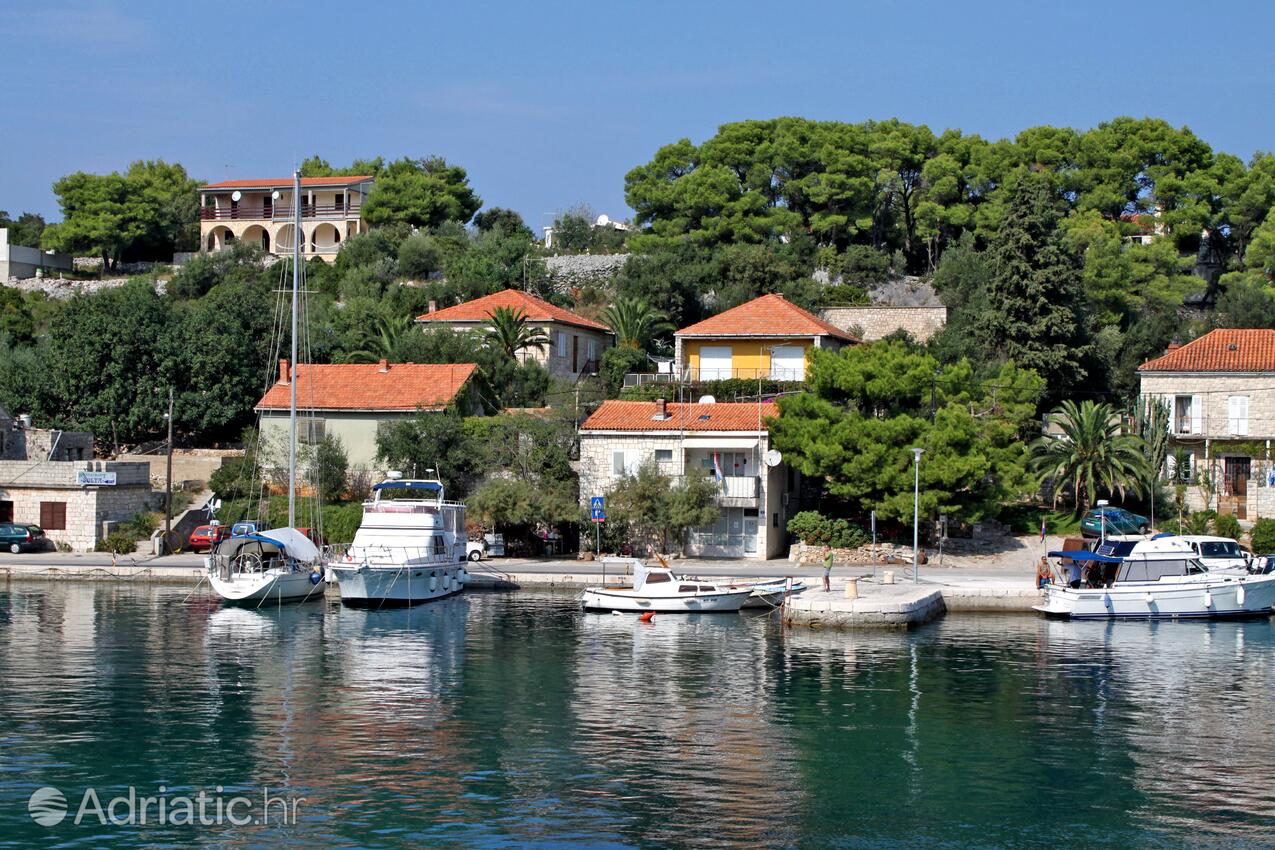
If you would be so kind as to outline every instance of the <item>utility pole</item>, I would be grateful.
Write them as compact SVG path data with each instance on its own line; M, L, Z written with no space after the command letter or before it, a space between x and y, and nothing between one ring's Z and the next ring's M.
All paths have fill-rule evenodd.
M166 555L170 544L172 513L172 467L174 428L173 420L174 410L174 390L170 384L169 390L167 420L167 449L166 474L165 525L164 539L162 548Z

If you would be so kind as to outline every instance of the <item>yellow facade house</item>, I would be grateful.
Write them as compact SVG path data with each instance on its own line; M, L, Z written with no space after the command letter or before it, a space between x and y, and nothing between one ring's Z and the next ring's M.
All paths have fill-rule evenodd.
M855 337L788 301L779 294L769 294L745 303L675 333L675 363L678 373L684 380L761 379L805 381L809 352L815 348L837 350L843 346L860 342Z

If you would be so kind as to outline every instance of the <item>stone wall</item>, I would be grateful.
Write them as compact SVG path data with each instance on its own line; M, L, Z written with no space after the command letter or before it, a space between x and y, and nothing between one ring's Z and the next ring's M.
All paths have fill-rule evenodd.
M76 551L90 551L102 536L103 522L122 522L155 506L146 464L96 461L76 462L44 462L0 461L0 500L13 502L13 521L23 523L42 524L41 503L46 502L65 504L66 520L65 529L45 529L50 540L68 545ZM82 469L116 473L118 483L113 486L88 487L75 484L75 472Z
M629 254L591 255L584 254L556 256L545 258L544 262L551 282L555 289L561 292L590 283L602 283L608 281L617 274L627 260Z
M61 278L31 277L29 278L9 278L7 282L0 280L4 284L26 292L42 292L52 300L67 300L79 294L91 294L108 289L122 287L130 279L125 277L96 280L76 280ZM155 290L162 295L165 290L167 279L160 279L155 282Z
M878 340L898 330L905 330L918 342L925 342L946 324L947 307L910 307L870 306L866 307L841 307L827 308L821 311L822 318L840 329L853 333L852 328L861 331L864 342Z
M1141 373L1140 388L1142 396L1161 398L1168 404L1171 418L1176 418L1175 400L1177 396L1197 396L1202 408L1194 417L1201 427L1197 432L1193 421L1170 422L1175 437L1202 437L1263 440L1275 436L1275 373L1228 374L1224 373ZM1231 395L1248 396L1247 434L1237 437L1231 434L1228 407Z

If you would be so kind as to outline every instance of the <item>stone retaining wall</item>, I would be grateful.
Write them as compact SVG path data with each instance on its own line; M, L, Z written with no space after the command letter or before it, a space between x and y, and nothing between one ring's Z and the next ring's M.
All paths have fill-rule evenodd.
M947 307L914 307L868 306L864 307L845 307L827 308L821 311L822 318L840 329L851 332L852 328L860 330L864 341L878 340L898 330L907 331L917 342L926 342L946 324Z

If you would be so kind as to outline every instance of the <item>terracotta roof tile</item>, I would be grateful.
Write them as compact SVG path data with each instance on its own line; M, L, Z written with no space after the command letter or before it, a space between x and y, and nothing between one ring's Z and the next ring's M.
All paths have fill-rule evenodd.
M730 309L698 323L677 331L676 336L761 336L774 337L826 335L853 342L860 341L848 333L788 301L779 294L768 294Z
M1229 372L1275 372L1275 329L1218 329L1142 364L1138 371Z
M208 184L200 188L204 190L217 189L245 189L276 188L287 189L295 185L292 177L277 179L263 179L231 180ZM336 176L334 177L302 177L301 182L302 187L346 186L372 180L372 176Z
M418 316L416 321L469 322L486 322L497 308L503 307L521 311L528 321L551 321L609 332L610 328L604 324L591 320L519 290L507 289L502 291L451 307Z
M667 403L667 419L652 419L659 413L659 403L654 401L632 401L610 400L603 403L581 426L581 431L676 431L697 432L736 431L756 433L759 429L759 407L756 403L738 402L706 403ZM762 418L778 416L780 410L774 402L762 404L760 413Z
M412 411L418 409L442 409L453 401L476 369L476 364L387 364L383 362L372 364L303 364L296 369L298 408L329 410L390 411ZM280 380L271 387L257 404L257 409L286 410L290 407L290 388L287 382ZM280 361L280 375L287 373L286 361Z

